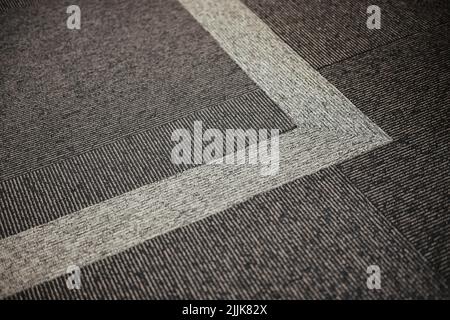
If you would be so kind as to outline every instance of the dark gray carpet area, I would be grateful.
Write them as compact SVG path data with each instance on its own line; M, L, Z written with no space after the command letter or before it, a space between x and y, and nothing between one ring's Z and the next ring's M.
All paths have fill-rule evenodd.
M449 27L450 2L437 0L421 1L379 1L375 3L382 9L382 26L380 30L368 30L362 17L367 16L366 10L371 1L243 0L246 4L266 22L287 43L318 70L362 111L395 140L392 144L345 162L339 167L393 225L405 235L428 260L434 268L450 282L450 137L450 46Z
M383 0L374 2L367 0L343 0L339 1L329 0L318 1L314 0L243 0L243 2L271 27L274 32L278 35L312 65L317 68L332 64L369 50L398 40L406 36L426 30L430 27L448 22L450 14L450 2L446 0ZM382 15L381 30L369 30L366 25L367 9L371 5L376 5L380 7Z
M447 24L389 45L345 62L321 69L321 73L392 137L396 140L390 145L347 162L340 166L353 183L365 193L370 200L423 254L432 264L439 271L450 281L450 196L450 129L449 125L450 81L450 49Z
M1 111L0 160L2 164L1 179L50 164L56 161L82 153L128 135L137 133L174 120L206 107L213 106L232 98L254 91L257 87L182 6L176 0L164 1L79 1L78 5L83 7L83 28L77 32L67 32L65 6L59 1L54 0L10 14L0 21L2 36L0 44L2 78L0 96ZM104 11L108 7L115 9Z
M307 71L296 84L305 82L314 94L306 104L320 107L332 101L321 96L328 81L343 94L356 114L386 132L386 144L340 162L325 164L311 156L292 157L300 163L316 160L315 173L308 172L260 191L257 178L244 180L251 196L219 207L215 214L168 232L144 237L111 253L101 252L82 267L82 290L67 290L65 266L57 265L59 277L36 277L22 287L12 280L0 287L14 299L443 299L450 298L450 0L341 0L240 0L256 16L276 34L273 53L308 69L308 63L321 74ZM45 226L76 215L85 209L154 183L159 184L170 178L196 171L195 165L175 165L171 160L173 130L185 127L192 134L194 121L202 121L204 129L279 129L284 136L301 130L282 109L284 98L276 95L284 83L275 78L272 92L260 83L268 79L264 73L246 69L249 65L273 75L273 59L264 60L271 50L264 47L251 65L252 52L242 45L215 39L202 22L177 0L78 0L83 16L81 30L67 32L65 9L72 1L10 0L0 2L0 262L22 251L14 243L38 243ZM382 290L367 290L367 265L380 265L382 272ZM366 28L367 7L373 3L382 9L382 26L379 31ZM216 24L210 28L226 38L232 28ZM155 219L149 206L138 213L150 220ZM59 252L70 257L70 245L63 241ZM315 144L305 141L306 151L314 155ZM338 144L346 145L346 137L334 132ZM58 248L58 236L51 238L53 248ZM334 140L328 140L318 147L326 149ZM0 278L10 280L4 268ZM69 228L75 219L60 225ZM325 130L319 124L310 131ZM241 183L244 174L235 173ZM184 207L180 214L190 214Z
M436 298L442 296L445 290L410 244L403 241L396 230L392 228L358 190L353 187L338 169L331 168L282 186L199 222L171 232L126 251L83 268L83 275L87 278L83 290L72 292L65 289L66 277L61 277L23 292L12 298L20 299L79 298L102 299L137 299L141 298L174 299L309 299L319 298L348 299L389 298ZM376 291L367 290L365 269L375 261L383 269L383 290Z

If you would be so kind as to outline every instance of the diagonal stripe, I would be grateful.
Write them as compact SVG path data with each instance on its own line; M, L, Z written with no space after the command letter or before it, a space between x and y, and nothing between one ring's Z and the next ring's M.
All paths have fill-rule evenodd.
M151 183L158 181L195 166L196 165L176 165L171 162L171 150L174 144L171 139L171 134L175 129L184 128L192 132L194 121L202 121L204 129L212 128L224 131L228 129L270 129L275 128L285 132L293 128L290 118L284 114L274 102L259 89L253 92L231 99L218 105L214 105L170 122L159 127L150 129L118 140L91 151L13 178L5 181L0 181L0 238L4 238L69 214Z
M291 117L301 130L314 130L327 128L334 131L352 131L356 134L362 134L370 131L389 140L388 136L379 128L371 122L344 96L284 42L261 20L239 0L223 1L205 0L200 1L192 0L179 0L182 4L213 37L218 41L221 46L258 86Z
M0 241L0 296L6 296L63 274L69 264L85 265L122 251L168 231L199 220L282 184L390 142L390 138L367 118L336 89L324 79L286 45L254 14L238 1L180 0L186 9L200 22L258 86L288 114L300 128L280 136L280 171L277 176L261 177L259 168L254 166L206 166L198 167L162 181L142 187L133 191Z
M440 286L439 281L422 257L384 218L359 191L352 186L336 167L332 166L312 175L306 176L264 193L258 195L247 201L201 221L170 232L120 253L89 265L81 269L82 290L67 290L65 275L12 296L11 299L318 299L386 299L437 298L442 297L446 286ZM382 270L382 290L366 290L367 266L376 263Z
M219 212L239 202L244 201L257 194L275 187L372 148L378 144L383 144L385 140L369 141L365 138L356 139L350 135L330 135L326 138L321 134L304 137L296 130L282 136L280 150L282 161L280 165L280 174L272 177L262 177L258 167L229 166L204 166L193 169L158 183L151 184L123 195L5 239L0 242L0 263L2 267L0 272L1 296L5 296L58 276L64 273L67 266L73 264L84 265L117 253L161 234Z

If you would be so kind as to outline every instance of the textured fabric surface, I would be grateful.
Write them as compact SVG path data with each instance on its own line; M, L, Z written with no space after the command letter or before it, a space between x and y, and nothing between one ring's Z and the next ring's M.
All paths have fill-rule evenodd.
M173 229L199 220L258 194L307 174L389 142L389 137L369 120L346 98L315 71L272 32L262 21L238 0L221 3L210 1L181 1L186 8L257 85L261 86L299 128L280 136L280 173L267 177L260 174L260 169L253 166L203 166L162 181L148 185L73 213L73 214L8 237L0 242L2 271L0 276L3 296L53 278L63 273L68 265L74 262L84 265L114 254ZM254 42L254 47L250 46L249 38ZM26 248L18 253L17 248Z
M449 125L450 87L450 42L448 36L449 27L445 25L379 49L360 57L321 70L321 72L395 140L393 144L347 162L340 166L356 186L360 188L375 206L419 249L432 265L450 281L450 129ZM373 70L390 70L382 73Z
M65 25L67 1L3 1L0 6L1 47L0 76L0 298L41 299L76 298L93 299L238 298L319 299L447 298L449 290L449 189L449 84L448 1L381 1L382 29L373 31L365 28L367 1L251 0L148 0L78 1L82 14L82 30L68 30ZM263 176L260 165L175 165L170 158L173 130L184 127L191 133L195 121L202 121L204 129L279 129L279 172ZM81 266L82 289L73 291L66 288L67 266ZM382 289L369 291L366 282L368 265L381 266ZM224 158L229 160L247 151L236 148Z
M383 0L374 2L369 0L325 0L321 1L311 0L242 0L246 4L264 20L274 31L312 65L317 68L332 64L372 49L394 42L412 34L426 30L431 26L447 23L450 15L450 3L446 0L401 0L397 1ZM366 27L367 9L371 5L376 5L380 7L382 15L381 30L371 30Z
M382 26L380 30L370 30L366 28L364 18L367 6L372 3L365 1L325 1L289 0L284 1L264 0L243 0L247 5L272 27L274 31L318 70L361 110L394 139L394 143L346 162L339 166L350 179L389 220L428 260L435 269L450 283L450 155L449 151L450 59L449 25L450 3L446 1L380 1L376 3L382 9Z
M443 295L430 270L423 262L423 258L390 226L357 189L353 187L337 169L330 169L292 182L263 194L212 217L169 233L110 258L92 264L82 271L86 278L86 287L76 293L65 290L65 276L21 293L13 298L82 298L135 299L139 298L244 299L253 299L376 298L435 298ZM365 269L375 261L383 268L383 291L371 291L366 288Z
M5 11L11 10L17 8L22 8L36 4L39 0L4 0L0 1L0 13L7 12Z
M188 116L151 130L127 137L91 151L19 176L5 180L0 182L0 218L0 237L4 238L79 210L130 191L150 183L158 181L190 168L195 165L176 165L171 162L171 151L174 145L171 139L171 133L178 128L184 128L193 132L193 121L202 121L204 129L212 128L224 131L228 129L259 129L276 128L284 132L293 128L292 122L269 98L259 90L235 99L229 100L223 104L193 113Z
M2 92L1 107L2 117L0 149L2 169L0 178L7 178L13 174L47 165L65 157L76 155L122 137L166 123L195 111L253 91L257 88L252 82L181 6L176 0L162 1L103 1L81 1L77 4L83 7L83 27L75 33L68 30L65 24L65 6L59 1L51 1L22 10L1 20L2 37L1 47ZM115 9L105 11L105 6Z

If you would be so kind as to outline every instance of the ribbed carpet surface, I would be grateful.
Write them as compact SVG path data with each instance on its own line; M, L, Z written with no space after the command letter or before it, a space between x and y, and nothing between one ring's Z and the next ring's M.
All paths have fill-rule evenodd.
M382 12L381 29L369 30L366 25L368 0L135 0L78 0L82 28L70 31L66 24L70 1L13 0L0 3L0 298L34 299L448 299L450 291L450 87L449 4L447 0L376 1ZM277 171L265 175L258 164L177 163L173 162L174 134L183 130L192 136L194 154L212 146L212 140L196 140L199 122L202 133L269 130L269 135L256 141L259 147L277 141ZM220 144L226 160L251 151L254 145L244 137L245 143ZM381 289L369 289L367 267L374 265L381 269ZM67 285L68 266L79 266L81 288L72 291Z

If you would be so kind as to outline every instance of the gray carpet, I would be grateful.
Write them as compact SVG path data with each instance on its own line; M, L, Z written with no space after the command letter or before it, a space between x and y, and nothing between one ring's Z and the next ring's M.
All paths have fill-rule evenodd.
M448 1L381 1L382 29L369 31L365 26L367 1L252 0L146 0L78 1L82 14L82 30L66 29L68 1L2 1L0 17L0 130L0 298L31 299L448 299L450 281L449 70ZM195 121L202 121L205 129L279 129L280 167L275 175L263 176L258 167L247 165L175 165L171 160L173 130L185 128L192 133ZM379 265L382 271L382 289L370 291L366 285L368 265ZM70 265L81 266L82 289L68 290L66 268Z

